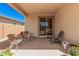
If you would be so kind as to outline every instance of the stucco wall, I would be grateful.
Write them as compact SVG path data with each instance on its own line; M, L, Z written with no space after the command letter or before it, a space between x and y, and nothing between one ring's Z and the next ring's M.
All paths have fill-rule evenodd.
M6 23L0 23L0 40L4 38L9 34L19 34L20 32L25 30L25 26L19 25L10 24Z
M3 36L2 28L3 30L3 24L0 24L0 40Z
M65 32L65 39L71 41L76 44L79 44L79 4L66 4L60 8L56 13L55 18L55 35L57 35L61 29L62 30Z
M26 29L27 31L32 32L36 37L38 34L38 15L28 15L26 18L26 24L25 22Z
M26 18L25 25L27 27L25 27L27 31L32 32L36 38L37 36L38 38L38 16L53 16L55 14L30 14L32 15L28 15Z

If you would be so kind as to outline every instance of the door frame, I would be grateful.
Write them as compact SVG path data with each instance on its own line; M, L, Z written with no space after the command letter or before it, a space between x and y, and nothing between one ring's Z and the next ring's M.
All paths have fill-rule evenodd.
M55 23L54 16L38 16L38 36L41 37L48 37L53 35L54 38L55 34ZM52 35L40 35L40 18L42 18L43 17L47 18L50 17L52 18Z

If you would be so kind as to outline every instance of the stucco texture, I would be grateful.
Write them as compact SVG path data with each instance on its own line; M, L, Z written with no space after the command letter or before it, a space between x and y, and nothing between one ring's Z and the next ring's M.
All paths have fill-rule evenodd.
M72 43L79 44L79 4L67 4L63 5L56 13L55 18L55 34L56 36L59 32L59 31L63 30L65 33L65 39L71 41Z

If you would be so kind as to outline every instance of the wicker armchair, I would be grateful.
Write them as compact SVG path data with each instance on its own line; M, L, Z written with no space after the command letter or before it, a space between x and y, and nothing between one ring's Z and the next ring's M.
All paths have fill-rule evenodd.
M19 36L23 39L30 38L31 38L31 33L27 31L24 31L20 32Z
M54 42L61 44L64 38L64 31L60 31L57 38L50 39L51 43L55 43Z

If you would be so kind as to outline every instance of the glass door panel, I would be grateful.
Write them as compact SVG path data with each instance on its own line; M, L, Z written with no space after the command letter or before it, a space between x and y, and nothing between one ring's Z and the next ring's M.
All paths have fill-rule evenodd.
M48 25L46 29L47 29L47 33L46 31L47 35L52 35L52 18L47 18L47 21Z
M48 18L49 17L42 17L44 18L41 17L39 21L39 34L42 35L52 35L52 17Z
M46 31L47 23L46 25L47 21L46 23L46 18L40 18L40 35L46 35Z

